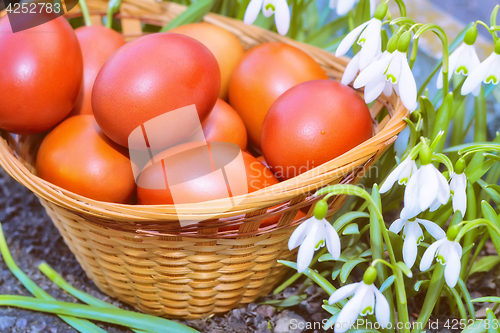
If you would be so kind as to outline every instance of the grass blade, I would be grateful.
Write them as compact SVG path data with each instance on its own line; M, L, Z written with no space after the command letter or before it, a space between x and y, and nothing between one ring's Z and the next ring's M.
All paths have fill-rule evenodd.
M23 285L31 294L40 299L47 300L52 300L54 299L29 278L24 272L22 272L13 259L7 246L6 240L4 236L1 223L0 224L0 252L7 266L12 273ZM87 333L88 332L104 333L106 332L94 324L88 321L61 315L59 317L69 325L78 331Z
M79 304L49 300L44 300L23 296L12 296L0 295L0 306L8 306L21 308L36 311L88 319L114 324L131 328L148 331L154 333L193 333L198 331L184 325L158 317L120 309L103 308Z

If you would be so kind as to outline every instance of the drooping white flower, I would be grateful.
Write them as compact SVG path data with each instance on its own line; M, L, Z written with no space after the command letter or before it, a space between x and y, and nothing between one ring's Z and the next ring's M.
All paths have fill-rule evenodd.
M436 210L442 205L446 204L450 197L450 187L446 179L436 167L430 163L421 166L411 177L407 185L404 196L404 207L401 213L401 219L410 219L416 216L420 213L430 208L431 212Z
M342 41L336 51L335 55L338 57L345 55L356 41L361 47L359 53L359 69L365 69L381 52L381 35L382 23L381 19L373 18L372 19L362 24L350 32Z
M283 35L287 35L290 25L290 9L286 0L251 0L247 8L244 18L244 24L250 25L254 23L257 18L261 9L265 17L271 17L274 13L275 17L276 26L279 34Z
M373 62L360 73L354 83L354 88L358 89L365 86L365 102L370 103L380 96L382 92L387 95L391 95L391 85L401 99L405 107L410 111L414 111L417 107L417 86L412 71L409 66L406 53L396 50L393 52L385 51L379 59Z
M450 188L452 196L452 203L454 211L461 211L462 216L465 216L467 205L466 189L467 185L467 178L465 173L457 174L452 172L451 177Z
M472 71L470 73L464 83L461 91L462 95L466 95L480 88L482 81L486 84L492 84L497 85L500 81L500 46L497 46L492 54L485 60L481 63ZM500 41L496 44L500 45Z
M341 247L339 236L333 226L325 219L318 219L314 216L313 216L301 224L292 234L288 243L289 251L300 245L297 261L297 270L301 273L307 269L311 262L315 251L322 247L326 244L328 251L334 259L338 259L340 257Z
M410 270L413 267L418 253L418 246L424 238L420 225L424 226L427 231L437 240L444 238L446 234L436 223L426 220L418 218L414 220L399 219L393 222L390 227L389 230L395 233L399 233L402 229L404 241L403 246L403 258L406 265Z
M425 252L420 263L420 270L425 271L430 268L435 256L438 263L446 267L445 268L444 274L446 283L450 288L454 288L459 278L461 267L462 247L458 242L450 241L447 237L442 239L438 240L429 246Z
M389 175L385 181L380 188L380 193L385 193L391 189L396 182L400 185L407 184L411 176L416 173L418 169L415 161L408 157L399 164Z
M451 79L453 74L462 74L466 76L470 73L474 71L480 63L480 61L476 51L474 45L469 45L464 43L459 47L450 55L449 60L449 67L448 80ZM443 88L443 73L441 69L437 82L437 88L439 89ZM472 91L473 95L476 96L480 93L480 85L478 85L476 89Z
M355 324L359 315L365 316L369 314L375 314L378 323L385 328L389 324L390 318L390 310L389 305L384 295L377 289L373 283L368 284L363 281L362 282L350 284L340 288L331 295L328 301L330 305L338 302L354 294L354 295L341 310L337 318L335 325L335 333L343 333L350 329L353 324Z
M341 16L345 16L351 9L353 9L357 1L355 0L330 0L329 5L330 8L332 9L336 8L336 11L337 15ZM377 0L370 0L370 10L371 16L373 16L375 12Z

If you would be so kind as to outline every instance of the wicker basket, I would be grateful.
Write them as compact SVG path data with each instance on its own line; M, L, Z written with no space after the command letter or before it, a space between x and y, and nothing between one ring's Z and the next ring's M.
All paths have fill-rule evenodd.
M360 176L389 146L404 127L403 118L409 113L394 95L390 98L380 98L370 110L374 119L383 109L387 115L379 122L374 121L375 136L347 153L298 177L251 194L238 206L226 213L216 213L217 201L178 206L139 206L115 204L95 201L75 194L44 181L35 175L34 158L42 136L16 136L3 132L0 141L0 164L12 177L35 193L86 273L102 291L127 303L144 312L160 316L183 318L198 318L225 312L269 293L274 285L283 279L286 269L277 263L277 259L292 259L296 254L287 250L287 241L293 231L304 219L292 221L298 210L311 205L317 198L312 197L315 190L327 185L337 183L355 183ZM306 44L299 43L254 26L246 26L240 21L209 13L204 20L235 33L247 50L263 42L281 41L300 48L312 56L325 70L332 79L340 79L348 61ZM141 22L162 26L186 8L176 4L151 0L124 0L117 18L121 20L125 38L129 40L141 36ZM108 2L100 0L87 0L88 6L96 24L100 24L99 15L105 15ZM177 214L187 217L194 217L205 221L180 228ZM281 215L278 223L259 229L262 219ZM339 208L345 198L337 197L330 204L329 217ZM77 8L70 14L79 15Z

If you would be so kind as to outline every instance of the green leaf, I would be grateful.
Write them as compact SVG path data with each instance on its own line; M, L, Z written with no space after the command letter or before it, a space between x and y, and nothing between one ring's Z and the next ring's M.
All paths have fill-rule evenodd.
M322 307L324 309L331 314L334 315L340 312L340 309L336 306L329 305L325 304L323 304Z
M319 47L324 47L328 41L332 40L332 32L336 33L337 31L345 29L347 22L347 16L343 16L327 24L321 28L310 34L305 40L306 43Z
M496 255L498 256L487 256L480 259L480 260L473 264L470 274L472 274L480 272L485 272L489 271L495 267L499 262L500 264L500 256Z
M485 320L481 319L476 321L475 321L462 331L462 333L482 333L487 331L486 326Z
M500 193L495 190L492 186L497 186L498 188L498 185L488 185L484 180L480 179L477 182L481 187L485 193L489 195L490 198L494 201L496 205L500 205Z
M328 321L324 324L323 329L326 330L331 330L334 326L340 313L337 313L328 319Z
M187 24L199 21L202 18L208 13L214 4L216 0L198 0L190 6L183 12L171 21L160 30L160 32L165 32L177 27Z
M134 312L120 309L110 309L72 303L37 299L24 296L12 296L0 295L0 306L8 306L21 308L29 310L56 314L81 318L109 323L136 329L145 330L153 333L180 332L199 332L191 328L176 322L153 316Z
M498 322L496 317L492 310L488 308L487 310L486 308L486 319L489 321L489 325L487 325L487 329L488 333L498 333L499 329L498 326ZM496 322L496 326L495 324Z
M337 279L338 275L339 275L341 270L344 263L339 261L340 262L336 262L332 271L332 275L331 276L332 280L333 280Z
M353 221L360 218L369 218L369 214L365 212L360 212L354 211L356 212L349 212L343 215L336 220L333 224L334 228L337 230L341 230L341 228Z
M494 160L490 159L483 162L476 166L470 166L473 164L469 164L465 171L467 177L472 184L476 182L485 175L495 162ZM479 153L477 153L481 155L483 154Z
M381 286L379 290L381 291L379 292L383 292L388 288L394 283L395 277L396 276L392 275L388 277Z
M403 245L403 241L402 237L397 234L393 233L392 231L388 231L389 237L391 241L392 246L396 256L397 261L403 261L402 254Z
M414 290L418 292L423 285L425 284L429 284L430 280L420 280L416 282L414 286Z
M291 307L299 304L306 299L307 299L307 295L303 294L305 295L294 295L284 299L280 300L269 300L261 303L259 304L266 305L271 305L275 307L282 308Z
M342 283L345 283L351 272L358 264L365 262L367 262L367 259L359 258L351 260L350 260L342 266L342 268L340 272L340 279Z
M500 297L494 296L486 296L488 297L483 297L477 298L472 300L472 302L483 303L500 303Z
M396 263L399 268L406 276L410 278L414 276L413 275L411 271L406 265L404 262L398 262Z
M330 295L334 292L336 291L336 289L331 283L318 273L314 270L308 268L302 273L312 279L315 282L325 291ZM286 266L294 269L297 270L297 264L293 262L284 260L278 260L278 262Z
M483 215L483 216L494 224L498 227L500 227L500 220L497 215L495 211L488 202L482 200L481 204ZM488 229L492 241L498 254L500 254L500 236L495 233L489 226Z
M355 223L351 223L353 224L350 224L346 227L345 228L342 233L344 235L359 235L359 229L357 224Z
M464 282L460 277L457 285L465 299L465 303L468 309L470 317L474 320L476 319L474 306L472 303L471 299L470 294Z

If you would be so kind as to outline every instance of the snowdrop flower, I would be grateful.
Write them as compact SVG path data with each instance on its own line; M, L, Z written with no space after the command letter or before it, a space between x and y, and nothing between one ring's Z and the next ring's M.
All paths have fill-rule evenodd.
M314 216L304 222L294 231L289 240L288 245L290 251L300 245L297 261L297 270L300 274L307 269L311 262L315 251L324 246L325 246L325 240L328 251L334 259L338 259L340 257L341 247L339 236L333 226L325 219L329 205L323 200L317 203L314 210Z
M454 212L459 211L461 212L462 216L465 216L467 205L466 189L467 185L467 178L464 172L465 166L465 162L463 159L459 159L455 166L455 172L451 173L451 177L450 188L452 196L452 203Z
M461 267L462 248L459 243L454 241L455 238L458 233L458 226L454 226L448 230L447 237L438 240L428 247L423 256L420 265L420 271L426 271L430 267L435 256L438 262L445 267L444 274L446 283L450 288L454 288L459 278Z
M405 107L410 111L414 111L417 107L417 88L415 79L409 66L406 54L411 38L411 34L405 31L399 40L391 38L391 42L388 46L388 50L385 51L379 59L373 62L360 73L354 84L354 88L358 89L365 86L365 102L370 103L380 96L382 92L389 97L392 92L392 86L400 97ZM397 41L397 49L395 49L395 41Z
M412 175L416 173L418 169L416 164L414 160L408 157L400 163L389 175L385 181L382 185L379 192L381 193L385 193L391 189L396 182L400 185L406 184Z
M335 333L341 333L346 332L354 324L359 315L364 316L375 313L377 321L384 329L389 324L390 318L390 310L389 305L385 297L373 284L377 277L376 271L373 267L369 267L365 273L362 282L350 284L340 288L331 295L328 301L330 305L338 302L352 295L354 295L346 304L339 313L335 326Z
M244 24L250 25L254 23L257 18L260 11L262 10L265 17L270 17L275 13L275 20L278 32L282 35L287 35L290 25L290 10L288 4L286 0L251 0L247 8L244 18Z
M469 75L465 81L462 87L461 91L462 95L466 95L472 92L477 92L476 88L480 90L481 82L487 84L491 83L497 85L500 81L500 40L496 43L494 52L485 60L474 69Z
M480 63L480 61L474 46L474 43L477 37L477 29L473 26L468 30L463 44L452 53L449 58L449 67L448 80L450 80L453 74L462 74L466 76L475 70ZM441 69L437 82L437 88L439 89L443 88L443 73ZM478 85L472 92L475 97L480 93L480 86Z
M330 0L329 5L330 9L336 8L336 11L337 15L341 16L345 16L354 6L356 2L356 0ZM373 16L375 12L377 0L370 0L370 10L371 16Z
M386 14L387 10L387 4L385 3L379 5L373 18L354 29L343 39L336 51L335 55L338 57L345 55L356 41L361 47L357 61L356 66L352 65L349 72L351 76L352 72L356 68L355 74L358 69L363 69L369 65L374 59L380 55L381 51L381 37L382 21Z
M445 177L440 172L431 162L431 153L427 145L423 145L420 151L420 159L422 166L413 174L408 182L404 197L404 207L401 213L401 219L410 219L416 216L420 213L430 208L430 211L435 211L442 205L446 204L450 197L450 187Z
M389 230L395 233L399 233L402 229L404 241L403 246L403 258L406 265L410 270L413 266L417 257L418 247L424 238L420 225L424 226L427 231L437 240L444 238L446 235L444 231L435 223L427 220L417 218L413 220L399 219L393 222L389 228Z

